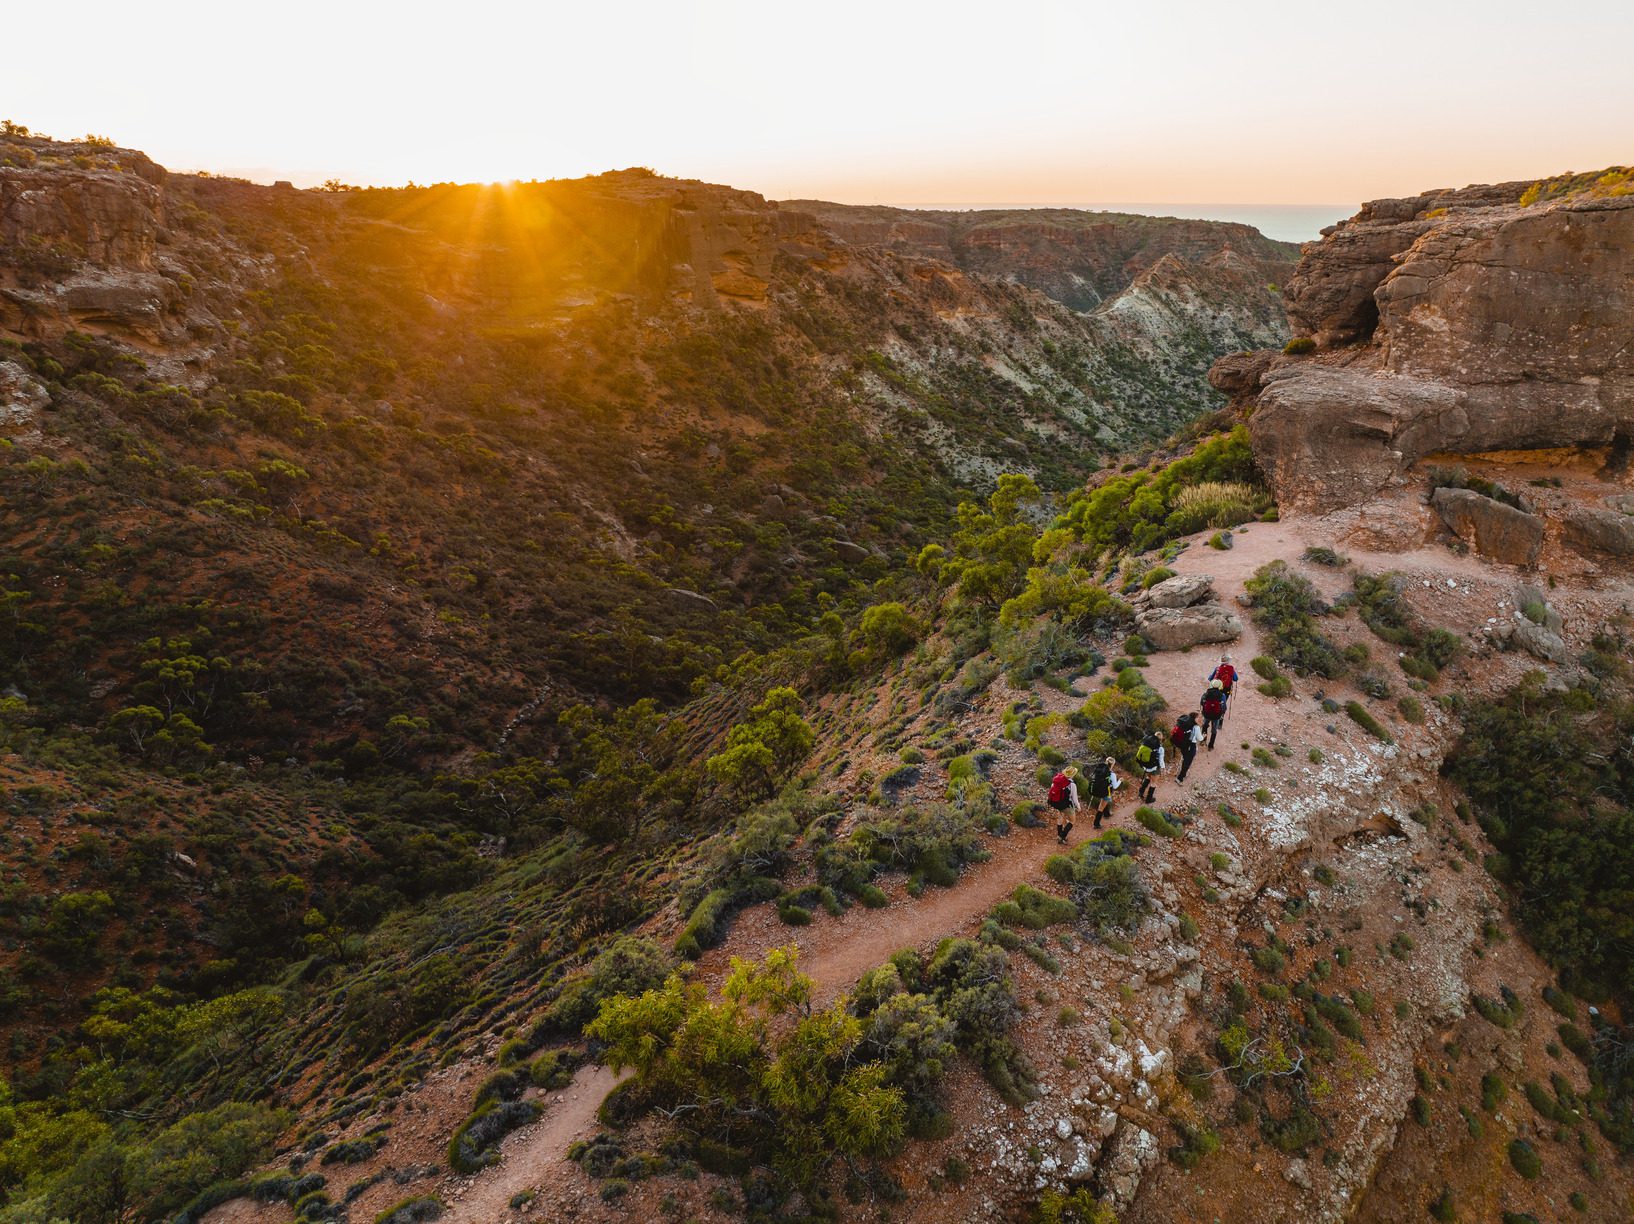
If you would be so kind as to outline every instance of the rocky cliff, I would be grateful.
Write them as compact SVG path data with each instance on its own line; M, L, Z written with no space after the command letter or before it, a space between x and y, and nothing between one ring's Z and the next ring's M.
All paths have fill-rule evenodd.
M1248 225L1055 208L953 211L843 205L800 199L782 205L814 216L825 228L852 243L874 245L950 263L970 273L1012 280L1037 290L1074 309L1087 312L1117 296L1161 260L1170 259L1186 265L1209 265L1227 254L1235 265L1254 276L1269 314L1276 298L1265 287L1282 283L1291 272L1297 252L1294 244L1270 240Z
M1356 504L1385 488L1399 487L1415 464L1434 456L1471 456L1559 449L1576 451L1603 472L1621 471L1634 440L1634 204L1626 169L1535 184L1513 183L1374 202L1308 247L1286 293L1289 318L1309 353L1234 358L1217 366L1212 379L1251 409L1256 449L1284 507L1323 511Z

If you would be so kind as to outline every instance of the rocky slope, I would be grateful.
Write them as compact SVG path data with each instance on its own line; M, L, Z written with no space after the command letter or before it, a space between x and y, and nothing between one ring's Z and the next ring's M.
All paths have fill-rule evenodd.
M1131 1220L1265 1220L1626 1216L1632 1186L1626 1044L1624 881L1610 880L1562 930L1535 926L1539 904L1600 872L1618 841L1571 840L1629 818L1629 568L1618 561L1630 475L1579 396L1624 394L1607 297L1626 292L1617 250L1575 261L1578 236L1626 216L1614 176L1380 204L1308 250L1291 294L1315 355L1239 354L1214 367L1248 427L1091 477L1060 506L1014 479L948 515L962 482L1029 468L1048 492L1081 485L1091 464L1188 417L1200 355L1281 340L1256 253L1118 248L1115 234L1064 240L1073 267L1108 244L1106 300L1083 314L1031 288L1048 235L1024 236L1013 272L940 236L843 229L844 215L631 171L567 183L314 194L166 174L130 151L13 137L0 151L4 532L0 592L4 964L10 1083L0 1098L0 1222L158 1216L244 1222L798 1217L820 1207L856 1220L1033 1219L1042 1195L1084 1190ZM599 1000L654 987L682 960L712 1000L740 958L795 944L814 994L742 1048L731 1026L704 1026L691 1071L723 1073L730 1094L617 1078L582 1032ZM1165 774L1153 810L1117 804L1118 837L1064 860L1037 802L1058 765L1115 752L1196 699L1216 645L1262 662L1185 784ZM1488 701L1509 693L1593 760L1575 763L1551 739L1512 770L1552 823L1530 842L1455 783ZM803 1175L844 1133L817 1087L854 1070L903 1084L916 1138ZM1446 328L1389 301L1390 258L1441 233L1446 277L1415 272ZM1518 265L1557 302L1527 338L1489 306ZM796 1029L822 1043L765 1093L748 1068ZM1507 451L1465 448L1501 436L1509 397L1559 409Z
M810 200L783 201L782 207L809 214L829 230L852 244L872 245L952 264L967 272L1025 284L1076 310L1089 311L1112 300L1164 258L1189 266L1215 265L1227 257L1243 274L1259 278L1257 288L1280 284L1292 273L1297 254L1296 245L1268 239L1247 225L1052 208L954 211L842 205Z

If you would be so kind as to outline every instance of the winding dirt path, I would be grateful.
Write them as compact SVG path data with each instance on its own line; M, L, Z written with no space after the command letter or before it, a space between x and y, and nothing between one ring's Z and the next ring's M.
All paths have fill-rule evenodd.
M506 1138L501 1147L504 1157L498 1165L476 1177L465 1190L445 1191L443 1197L449 1209L441 1218L449 1224L494 1224L508 1217L513 1196L540 1188L552 1177L548 1171L566 1163L566 1152L571 1143L595 1131L597 1108L624 1077L605 1067L592 1065L581 1068L567 1088L552 1096L540 1120Z

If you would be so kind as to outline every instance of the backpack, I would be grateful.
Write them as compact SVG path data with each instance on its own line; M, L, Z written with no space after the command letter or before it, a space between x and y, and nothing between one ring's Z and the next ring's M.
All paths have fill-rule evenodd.
M1222 690L1211 689L1204 694L1200 704L1203 714L1211 718L1218 717L1225 712L1225 700Z
M1064 772L1058 772L1051 781L1048 798L1050 803L1057 804L1067 802L1071 781Z
M1189 731L1189 727L1177 722L1168 735L1171 743L1175 748L1180 748L1185 744Z
M1155 733L1147 737L1136 750L1135 758L1138 763L1144 766L1152 763L1156 760L1157 745L1153 742L1158 739Z
M1229 694L1237 677L1234 667L1229 664L1221 664L1215 671L1212 677L1221 680L1224 692Z
M1096 766L1091 778L1090 793L1093 798L1107 798L1110 794L1111 771L1104 761Z

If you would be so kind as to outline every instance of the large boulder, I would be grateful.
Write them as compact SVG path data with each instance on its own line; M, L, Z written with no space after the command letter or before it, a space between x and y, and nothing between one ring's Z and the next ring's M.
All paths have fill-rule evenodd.
M1283 508L1322 513L1362 502L1399 476L1411 462L1441 447L1441 439L1465 426L1464 395L1459 389L1423 379L1380 376L1369 368L1342 368L1292 361L1269 370L1248 427L1255 452Z
M1155 608L1185 608L1211 599L1213 594L1213 577L1205 575L1181 575L1166 579L1152 586L1146 593L1148 607Z
M1228 354L1217 359L1206 374L1210 385L1220 392L1233 397L1252 394L1260 386L1261 378L1277 359L1278 355L1273 349Z
M1634 556L1634 513L1625 513L1617 509L1602 510L1590 507L1576 507L1565 517L1564 538L1569 545L1581 551L1599 552L1622 557Z
M1544 541L1545 523L1541 517L1520 510L1471 490L1444 487L1434 490L1431 501L1450 530L1482 556L1504 563L1516 565L1532 565L1536 563Z
M1235 614L1219 604L1203 604L1184 608L1149 608L1136 614L1137 632L1159 650L1180 650L1202 645L1229 642L1241 636L1243 624Z
M1320 513L1358 503L1402 478L1415 463L1431 456L1569 448L1600 449L1634 438L1634 346L1627 342L1634 312L1634 196L1603 193L1584 175L1572 190L1527 206L1519 203L1529 184L1509 184L1374 203L1318 243L1307 245L1299 271L1286 285L1288 315L1296 331L1317 339L1317 356L1273 361L1257 376L1261 388L1248 423L1256 452L1283 507ZM1221 382L1237 387L1251 368L1240 362L1221 371Z
M1514 644L1541 660L1564 665L1570 658L1568 649L1561 635L1543 625L1535 624L1527 619L1515 622L1511 638Z

